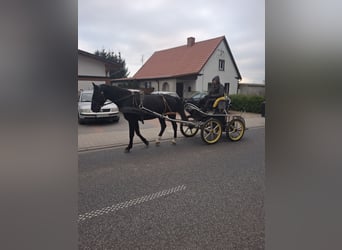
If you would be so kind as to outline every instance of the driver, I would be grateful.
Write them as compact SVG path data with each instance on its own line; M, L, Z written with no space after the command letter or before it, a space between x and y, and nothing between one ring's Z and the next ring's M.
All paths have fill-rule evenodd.
M219 97L224 96L224 88L222 84L221 85L219 76L215 76L212 80L212 85L210 90L209 91L208 95L203 98L202 103L204 103L203 111L205 112L210 109L211 109L214 101Z

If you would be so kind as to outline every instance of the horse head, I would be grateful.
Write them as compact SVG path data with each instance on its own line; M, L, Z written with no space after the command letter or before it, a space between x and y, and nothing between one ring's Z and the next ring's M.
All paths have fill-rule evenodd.
M91 105L91 110L94 112L99 112L104 104L107 98L106 98L102 89L101 90L101 86L98 86L93 83L92 82L93 86L93 93Z

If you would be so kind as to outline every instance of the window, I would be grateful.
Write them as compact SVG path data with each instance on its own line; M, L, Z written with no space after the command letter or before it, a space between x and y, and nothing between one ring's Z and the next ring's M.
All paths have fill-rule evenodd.
M212 87L212 83L210 81L208 84L207 91L209 92L210 91Z
M169 91L169 86L168 82L164 82L162 87L162 91Z
M219 60L219 71L224 71L225 69L225 60Z
M145 88L151 88L151 82L145 82Z

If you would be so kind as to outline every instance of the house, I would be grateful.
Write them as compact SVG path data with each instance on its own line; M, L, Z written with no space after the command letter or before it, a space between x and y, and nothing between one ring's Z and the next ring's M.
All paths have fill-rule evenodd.
M210 87L212 78L217 75L219 76L222 84L229 83L229 94L237 94L238 83L242 78L225 36L219 37L203 41L196 42L194 37L187 38L187 43L181 46L154 52L153 54L137 72L133 77L125 80L135 81L139 83L140 88L155 88L153 90L177 92L180 97L189 97L194 91L207 91Z
M87 52L79 49L78 52L78 91L82 90L92 89L92 82L99 84L105 83L110 84L110 79L109 75L110 69L119 70L121 65L116 64L105 59L101 57Z

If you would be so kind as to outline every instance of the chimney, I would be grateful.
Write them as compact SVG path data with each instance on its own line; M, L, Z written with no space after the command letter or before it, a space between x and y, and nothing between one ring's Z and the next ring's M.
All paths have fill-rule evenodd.
M195 38L193 37L188 37L187 40L187 46L190 47L194 45L195 43Z

